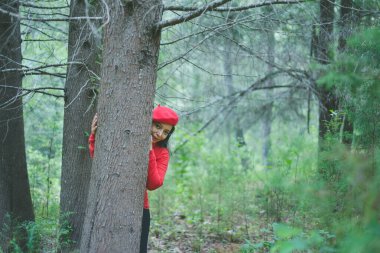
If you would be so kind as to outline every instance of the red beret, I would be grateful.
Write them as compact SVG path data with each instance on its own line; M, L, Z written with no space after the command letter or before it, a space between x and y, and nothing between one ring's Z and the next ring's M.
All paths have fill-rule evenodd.
M176 112L171 109L167 107L158 105L153 111L152 113L152 117L153 121L164 123L174 126L178 123L179 118Z

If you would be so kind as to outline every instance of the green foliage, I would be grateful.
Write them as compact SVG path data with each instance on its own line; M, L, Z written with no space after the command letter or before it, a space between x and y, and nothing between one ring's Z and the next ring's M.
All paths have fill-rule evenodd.
M242 253L247 253L264 252L268 252L272 246L273 244L273 242L266 241L260 242L253 244L250 241L246 240L244 244L241 247L239 252Z
M31 93L23 98L24 106L24 116L26 151L30 185L34 209L37 217L45 216L50 216L57 217L59 210L60 175L63 119L63 108L64 100L51 96ZM68 27L68 23L62 22L30 22L21 24L22 38L24 41L22 45L23 65L33 69L46 65L55 65L66 62L67 54L67 39L66 32ZM66 67L63 63L63 66L43 68L47 75L26 75L23 79L23 88L30 89L48 87L59 88L64 87L64 78L56 76L65 74ZM32 9L22 6L21 13L28 13L28 17L45 18L55 18L58 16L68 14L69 9L65 8L57 9L53 11L48 8ZM41 1L37 1L36 6L55 7L62 7L68 3L61 1L55 1L51 2ZM53 91L49 90L43 90L58 95L62 95L62 91Z
M362 31L348 40L346 51L338 56L336 61L329 66L327 74L319 80L320 84L334 87L341 102L342 112L333 112L337 114L330 123L329 127L335 129L334 133L342 124L341 115L347 116L348 120L352 122L354 128L352 145L348 146L340 143L339 139L333 134L328 135L324 141L320 159L324 168L324 174L318 190L321 194L318 203L327 203L318 209L321 224L336 233L336 251L341 252L376 252L380 250L379 245L375 239L379 232L379 225L378 221L379 205L375 203L379 200L380 172L379 160L380 110L380 47L377 42L380 38L380 28L370 28Z
M222 148L204 149L204 145L189 146L189 152L184 152L181 156L197 156L196 160L188 157L193 162L191 172L196 173L196 168L207 168L207 172L192 175L186 179L191 181L192 190L195 195L198 188L202 190L204 204L208 214L203 216L211 221L216 218L220 225L224 219L226 225L214 226L197 225L211 232L216 231L220 238L228 238L223 236L223 232L230 228L232 218L228 221L228 216L248 214L260 219L260 223L280 221L267 229L260 229L254 242L248 239L243 243L240 252L378 252L380 248L378 240L379 230L379 191L380 187L379 112L379 60L379 30L374 28L362 32L348 41L348 48L346 52L338 56L336 61L326 68L327 74L319 80L320 83L335 88L342 102L342 111L332 112L334 118L329 124L330 133L321 143L323 152L318 153L319 159L324 162L325 173L321 175L316 165L316 145L312 142L307 143L302 135L298 137L290 135L281 139L276 139L278 143L287 143L287 147L277 146L273 151L273 165L271 170L245 172L239 166L238 153L248 151L236 149L229 156ZM351 146L341 143L341 128L344 121L350 120L354 124L353 142ZM254 191L254 205L246 209L242 208L248 199L238 201L238 195L252 187ZM236 185L241 183L246 182L243 189ZM196 205L186 205L193 211ZM233 212L233 206L237 207L238 212ZM224 189L229 189L230 193L225 194ZM223 207L218 209L218 203ZM244 238L244 233L238 238ZM205 221L199 218L198 222Z
M343 111L353 123L355 127L354 138L355 144L358 148L378 145L380 131L378 125L380 101L380 47L378 42L380 39L380 28L371 28L364 30L348 40L346 52L342 54L338 57L337 61L332 64L328 73L318 81L321 84L329 86L335 86L343 106Z
M72 243L69 239L62 240L72 231L67 226L67 219L63 215L59 224L57 217L49 218L37 218L35 222L18 223L15 221L11 221L10 215L8 218L9 222L2 224L0 236L9 235L8 241L9 241L9 252L16 253L20 253L59 252L60 249ZM23 250L20 246L20 240L25 241L26 248ZM12 229L8 226L12 222Z
M302 229L294 227L284 224L273 224L274 232L275 237L276 235L276 241L275 245L271 248L270 252L279 252L284 253L299 252L336 252L330 245L335 236L328 233L322 230L318 231L310 231L309 233L305 233Z

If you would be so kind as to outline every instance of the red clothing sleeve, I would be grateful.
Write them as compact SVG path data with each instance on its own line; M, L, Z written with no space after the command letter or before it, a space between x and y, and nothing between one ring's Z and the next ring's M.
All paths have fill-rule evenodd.
M91 159L92 158L94 157L95 143L95 135L93 134L92 133L89 137L88 141L89 147L89 151Z
M167 149L165 148L161 148L155 147L154 149L150 151L149 156L149 160L148 173L146 187L149 190L154 190L162 186L163 184L167 169L169 160L169 153ZM159 152L155 152L156 149Z

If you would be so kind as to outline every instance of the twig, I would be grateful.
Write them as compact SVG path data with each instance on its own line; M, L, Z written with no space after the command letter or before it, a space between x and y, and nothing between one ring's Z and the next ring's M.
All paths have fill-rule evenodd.
M229 102L224 106L212 117L200 128L194 133L193 132L192 137L196 136L212 123L212 122L228 108L232 108L232 105L240 100L240 98L251 92L258 90L285 88L308 89L308 86L283 85L263 86L259 86L264 83L269 79L279 74L288 73L284 71L277 71L271 73L260 79L244 90L233 93L228 96L225 96L211 103L215 103L223 99L229 99ZM177 146L173 152L174 153L184 146L191 139L186 139Z
M24 7L27 7L39 9L58 9L69 8L69 6L68 5L64 6L58 6L50 7L44 6L40 6L28 3L22 2L20 2L20 5Z
M210 11L219 12L234 12L246 10L270 5L285 4L296 4L306 2L312 2L309 0L294 0L290 1L284 0L276 0L272 1L255 4L252 4L244 6L236 7L219 7L211 9L210 10ZM198 9L195 7L175 6L164 6L164 11L194 11Z
M206 12L222 5L226 3L232 1L230 0L216 0L197 9L179 17L159 22L157 25L157 29L161 29L165 27L172 26L177 24L182 23L200 16Z
M18 90L16 97L25 96L31 93L38 93L51 96L58 98L62 98L65 96L63 95L58 95L44 91L47 90L55 90L64 91L64 88L50 87L43 87L31 89L4 85L0 85L0 88L7 88L14 89ZM20 92L24 92L25 93L20 93Z
M20 20L39 21L45 22L47 21L66 22L74 20L90 20L88 19L95 20L100 20L104 18L102 17L78 17L60 18L52 18L48 19L42 18L33 18L23 17L16 13L2 9L3 8L0 8L0 12L17 18Z

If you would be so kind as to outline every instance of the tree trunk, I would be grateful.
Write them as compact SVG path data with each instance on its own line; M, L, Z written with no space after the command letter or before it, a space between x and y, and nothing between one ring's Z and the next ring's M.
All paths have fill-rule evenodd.
M333 42L333 35L334 13L334 0L320 0L320 29L318 38L317 49L317 61L322 64L327 64L330 62L331 54L329 54L329 48ZM321 140L327 134L327 123L331 121L331 111L338 111L338 102L337 98L332 90L329 90L324 87L320 87L318 90L320 98L319 109L319 136Z
M271 168L270 156L271 148L271 131L272 127L273 101L273 90L269 89L265 91L266 95L266 99L271 101L265 105L263 109L264 113L263 118L263 144L262 155L263 165L265 169ZM275 44L274 28L269 26L266 33L267 39L267 45L268 69L268 73L272 73L274 68L275 60L274 56ZM266 85L273 86L274 82L273 78L270 78Z
M161 19L161 0L143 1L119 1L107 0L109 14L104 34L104 41L101 88L98 107L98 114L99 118L96 144L84 228L81 241L81 252L139 252L141 223L148 162L148 155L150 139L151 115L154 97L160 39L160 32L154 29L154 25Z
M333 40L334 15L334 10L335 0L320 0L320 28L318 40L317 59L320 63L324 64L328 64L330 62L331 54L329 54L329 48Z
M0 74L0 181L0 231L5 232L5 235L0 235L0 250L7 252L9 245L8 237L16 223L34 220L34 215L29 185L26 160L24 130L22 97L18 97L19 90L22 86L22 77L21 72L4 72ZM0 55L0 69L5 69L20 68L22 59L21 48L20 21L6 14L0 13L0 32L1 36ZM0 8L15 13L19 13L19 5L18 1L2 1ZM24 249L26 241L26 231L21 231L21 237L17 243ZM6 225L11 230L4 231ZM7 219L7 214L9 214L12 220Z
M346 42L348 37L351 35L353 27L354 16L353 15L353 1L351 0L341 0L340 7L340 15L339 26L340 28L338 48L339 51L344 51L346 47Z
M341 52L345 52L347 39L352 33L354 23L353 2L352 0L341 0L340 9L340 16L339 25L340 29L338 45L338 50ZM342 130L341 139L342 143L346 144L349 149L352 143L353 129L353 125L351 121L347 115L344 115L342 125Z
M233 43L229 38L225 42L225 48L223 60L224 74L224 80L227 90L227 96L231 96L235 91L234 83L233 78L233 69L234 63L232 58L233 56ZM233 127L230 120L227 122L226 127L228 138L228 150L230 153L231 141L231 133L234 133L235 140L237 143L238 147L244 147L246 144L244 136L244 130L242 129L239 117L238 117ZM230 37L233 41L237 40L235 38L236 31L232 29L228 30L226 35ZM229 13L227 18L227 22L232 24L235 20L236 16L230 13ZM243 168L247 169L247 162L246 158L242 158L241 161Z
M232 65L233 67L232 58L232 44L228 38L225 42L225 45L223 55L224 80L225 84L226 92L226 96L231 96L232 93L233 95L234 89L233 80ZM231 132L235 132L233 129L236 127L232 126L232 123L230 119L226 124L226 128L225 128L227 139L227 150L230 155L231 152ZM233 32L229 31L227 31L227 36L229 36L233 37ZM231 17L229 16L227 19L228 22L230 22Z
M61 240L65 240L69 239L74 242L70 247L63 250L71 252L74 248L79 248L80 242L80 237L82 230L86 208L87 198L91 174L91 162L87 146L88 137L86 134L89 130L92 118L95 112L96 93L95 84L98 80L100 69L99 64L96 62L101 53L99 35L93 30L88 20L72 20L69 25L68 57L68 61L73 63L68 66L66 83L63 137L61 186L60 206L61 204L61 215L64 215L63 221L67 221L72 230L68 238L61 238ZM86 6L85 1L77 0L72 0L70 7L70 17L87 16L88 14L99 13L96 11L92 11L91 6Z

